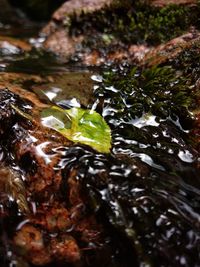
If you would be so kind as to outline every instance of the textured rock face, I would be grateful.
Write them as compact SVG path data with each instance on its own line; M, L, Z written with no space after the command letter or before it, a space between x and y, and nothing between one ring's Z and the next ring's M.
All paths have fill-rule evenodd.
M76 50L76 46L80 45L82 40L83 40L83 37L81 36L73 38L69 36L67 34L65 29L60 29L53 32L51 33L44 45L45 50L46 49L48 49L53 52L62 57L62 56L66 57L74 54Z
M177 57L179 53L181 53L184 49L189 48L194 44L192 43L199 43L200 41L200 32L193 29L189 32L183 35L173 39L168 42L164 44L162 44L154 48L150 49L150 51L146 53L141 62L147 65L150 66L158 65L164 63L169 60Z
M75 14L75 15L79 15L82 13L88 13L96 11L106 7L106 6L110 6L110 5L115 3L117 1L115 0L97 0L99 1L93 0L74 0L72 1L68 1L61 6L52 16L53 20L64 22L63 21L68 18L66 17Z
M181 5L195 5L197 4L197 0L149 0L149 3L155 6L157 6L162 7L170 4Z
M67 29L67 25L70 24L70 16L80 16L82 13L85 14L91 13L108 7L116 1L110 0L107 1L103 0L98 1L92 0L76 0L72 1L68 1L63 4L52 16L52 21L43 29L42 33L48 36L47 40L44 45L45 49L49 49L57 54L62 56L66 58L67 57L73 55L76 51L77 47L81 45L82 41L84 40L84 36L80 35L76 37L77 36L70 36ZM90 60L85 59L87 63L87 60L89 64Z

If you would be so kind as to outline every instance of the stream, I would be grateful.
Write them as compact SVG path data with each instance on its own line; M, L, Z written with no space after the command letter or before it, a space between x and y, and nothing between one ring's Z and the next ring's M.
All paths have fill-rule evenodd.
M12 239L18 229L26 223L26 216L18 212L11 212L11 217L0 219L1 228L0 267L25 267L46 266L50 267L75 266L87 267L96 265L96 267L180 267L200 267L200 186L199 153L194 147L191 138L194 120L192 113L182 104L183 99L191 97L188 93L180 94L178 85L183 83L181 75L175 77L170 83L168 82L174 74L169 65L154 69L143 69L125 64L117 66L91 67L85 67L73 62L63 63L55 56L50 53L43 51L40 47L44 39L37 37L38 25L27 26L16 29L11 25L2 25L0 31L4 37L16 37L20 40L28 41L34 47L29 51L22 52L14 46L8 44L1 50L0 67L0 83L9 88L9 84L20 86L28 92L36 94L38 99L42 102L49 105L56 105L64 109L76 107L97 111L105 120L111 129L112 141L112 146L109 154L99 153L88 146L75 143L70 146L65 145L54 147L53 151L62 156L55 169L61 171L64 178L72 170L77 169L76 178L80 183L87 200L89 211L103 227L103 238L99 245L90 242L87 249L83 250L83 262L74 265L61 260L55 260L44 265L31 263L27 257L15 251L12 247ZM44 230L47 239L57 235L56 231L50 234ZM0 206L1 210L10 208L4 207L1 200ZM26 164L17 167L26 170ZM75 233L73 237L79 240L79 236ZM80 242L80 247L84 248L85 244ZM12 208L14 204L5 204ZM63 187L62 192L67 188Z

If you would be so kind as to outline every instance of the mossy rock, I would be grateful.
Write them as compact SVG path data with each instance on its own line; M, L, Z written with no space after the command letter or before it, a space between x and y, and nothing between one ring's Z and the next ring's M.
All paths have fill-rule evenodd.
M78 1L68 1L64 4L54 13L52 21L41 32L47 36L44 47L68 60L76 61L82 61L83 64L90 65L99 65L105 62L118 62L121 60L127 59L129 62L135 60L131 47L140 45L148 48L154 46L164 43L188 32L193 28L199 29L200 6L199 2L193 5L179 5L171 4L160 8L147 3L147 1L135 1L127 0L120 3L114 0L95 2L94 0L90 0L93 5L91 3L90 9L83 0L82 2Z
M123 42L123 43L130 44L146 43L150 45L156 45L167 41L182 34L184 32L188 30L191 25L199 27L200 5L193 6L175 5L169 5L161 8L152 6L140 2L130 6L128 5L116 6L112 9L103 9L87 14L83 13L78 16L72 16L69 29L71 34L77 35L82 34L87 35L89 41L91 38L91 32L95 30L99 33L103 34L103 38L105 34Z

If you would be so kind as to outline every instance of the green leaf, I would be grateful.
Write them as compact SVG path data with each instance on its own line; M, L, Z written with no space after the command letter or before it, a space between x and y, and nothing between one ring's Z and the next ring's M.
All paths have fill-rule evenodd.
M41 114L43 126L44 125L51 128L57 131L70 140L77 143L85 144L90 146L99 152L104 153L109 153L111 146L111 131L109 127L101 115L94 111L90 110L86 110L79 108L74 108L66 110L60 108L55 106L43 110Z

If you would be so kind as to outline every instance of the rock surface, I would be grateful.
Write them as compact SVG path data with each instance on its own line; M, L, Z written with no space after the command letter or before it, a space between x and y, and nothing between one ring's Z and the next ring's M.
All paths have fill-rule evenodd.
M6 89L0 88L0 103L1 107L0 118L0 124L1 148L6 152L7 148L12 155L12 159L4 153L3 160L7 166L8 171L2 170L0 176L6 173L10 176L9 180L15 181L16 176L9 174L9 168L13 169L14 166L18 166L17 176L19 181L12 185L9 191L18 205L19 211L23 213L23 220L18 226L12 242L18 256L21 256L31 264L42 266L55 261L60 262L77 264L82 259L81 244L90 247L90 242L97 245L101 240L101 226L97 224L96 220L87 209L86 198L82 196L81 186L77 180L77 169L66 170L64 179L61 169L55 168L61 160L62 150L58 149L65 146L69 148L73 144L57 133L42 126L39 119L38 111L43 105L34 100L30 101L30 96L23 98L16 94L16 88L14 93ZM1 188L8 188L8 179L1 179ZM13 216L14 208L8 211L7 216ZM67 189L63 196L62 189L63 185ZM23 96L23 90L18 89L18 93ZM33 120L26 119L23 114L28 118L31 116ZM19 209L26 205L28 209ZM24 206L19 201L24 201ZM78 240L73 236L78 236ZM45 240L49 240L47 245ZM80 242L80 246L76 243ZM23 185L24 190L21 189Z
M149 3L155 6L157 6L162 7L170 4L181 5L195 5L197 4L197 0L149 0Z
M99 1L93 0L75 0L71 1L68 1L63 4L53 15L52 17L53 19L54 20L66 23L65 21L69 15L74 15L74 14L78 16L82 13L88 13L96 11L106 7L107 6L108 7L116 2L116 0L97 0Z
M176 58L184 49L189 48L195 43L200 43L200 32L193 29L189 32L183 35L171 40L168 42L164 44L162 44L154 48L150 49L150 51L146 53L145 54L141 62L149 66L159 65L160 64L164 63L170 59Z

